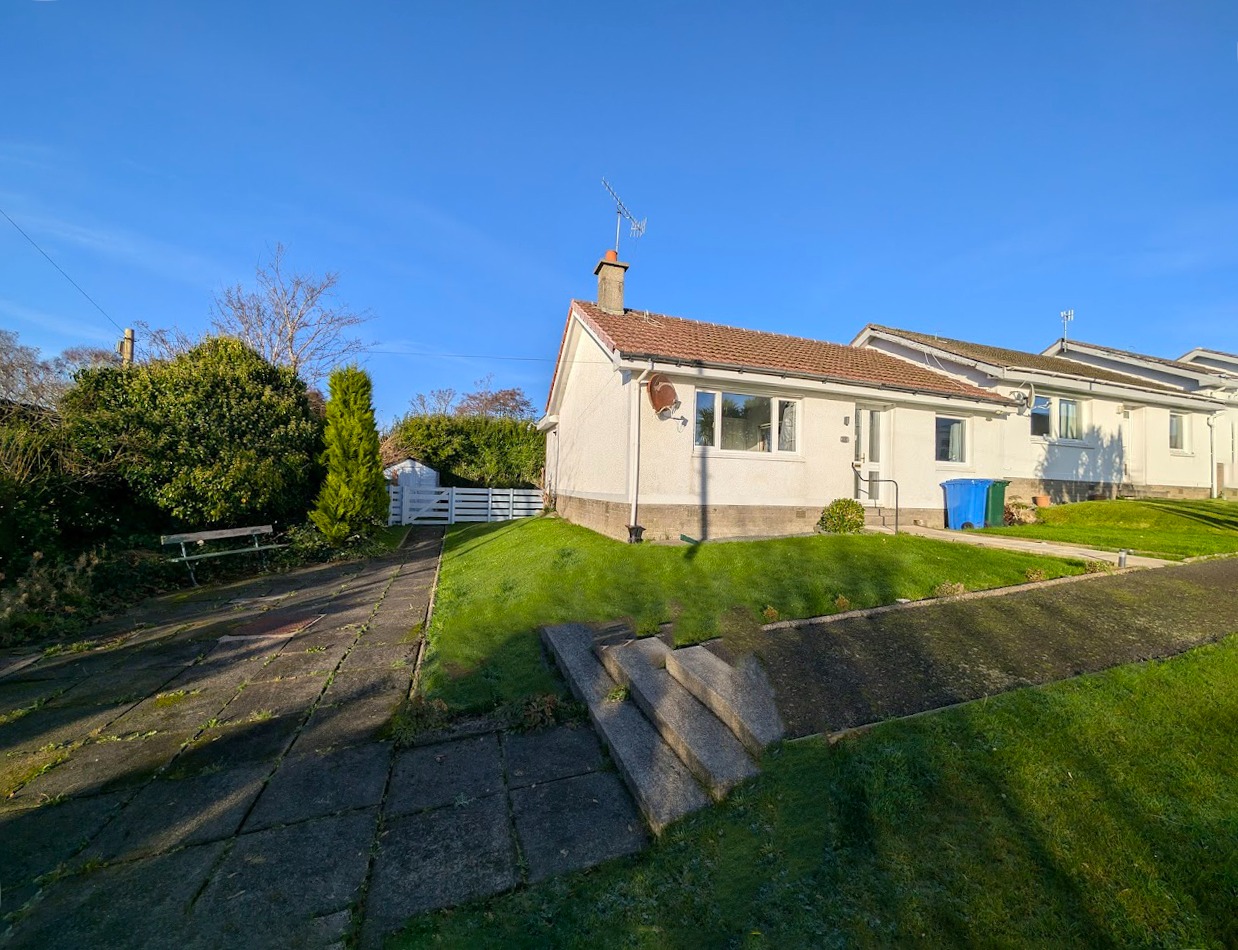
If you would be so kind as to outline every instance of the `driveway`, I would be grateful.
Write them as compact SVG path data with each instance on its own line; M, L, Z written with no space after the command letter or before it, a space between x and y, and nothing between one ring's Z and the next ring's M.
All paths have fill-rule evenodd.
M1026 686L1097 671L1125 663L1170 656L1238 632L1238 557L1109 576L1099 576L981 599L955 601L761 633L744 640L717 644L713 648L728 654L754 652L766 665L789 736L831 733L885 719L913 714Z
M560 727L533 733L495 732L401 749L385 736L393 713L409 693L437 564L439 539L428 531L391 557L359 564L325 566L156 601L90 634L82 649L28 662L11 653L0 660L0 913L7 913L5 945L25 947L278 947L374 945L413 914L504 891L520 884L639 850L647 840L633 803L588 728Z

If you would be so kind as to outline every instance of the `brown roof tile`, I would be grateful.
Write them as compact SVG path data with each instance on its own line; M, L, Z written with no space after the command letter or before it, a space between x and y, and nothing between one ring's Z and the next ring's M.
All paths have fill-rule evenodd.
M1179 392L1174 387L1154 383L1134 376L1103 369L1068 359L973 343L877 325L870 325L867 329L888 334L930 346L940 351L1001 368L1031 370L1083 379L1102 381L1135 388L1167 392Z
M923 392L1004 404L1011 402L1002 396L870 348L860 348L802 338L700 322L642 311L628 310L621 315L602 310L593 303L575 300L571 306L611 349L628 358L651 358L685 364L729 368L756 369L792 376L821 378L902 391Z

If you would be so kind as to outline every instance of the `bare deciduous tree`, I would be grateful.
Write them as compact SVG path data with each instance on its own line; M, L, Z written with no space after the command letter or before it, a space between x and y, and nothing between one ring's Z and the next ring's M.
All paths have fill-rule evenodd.
M79 370L100 367L119 365L121 361L118 352L97 347L83 345L66 348L54 361L58 371L66 380Z
M428 394L418 393L410 401L410 407L414 415L424 416L435 415L450 415L454 411L457 397L456 390L449 388L431 390Z
M60 396L71 382L74 373L82 368L117 363L119 358L113 353L100 348L85 346L70 347L54 359L44 359L38 348L20 344L18 336L14 331L0 330L0 399L12 405L48 408L54 407Z
M14 331L0 330L0 398L9 403L45 407L53 405L62 388L62 381L53 362L43 359L37 348L20 344L18 336Z
M165 328L157 328L145 321L135 321L136 360L140 362L172 359L190 350L199 340L186 333L177 327Z
M456 415L521 419L530 418L534 413L534 406L522 389L513 387L499 390L493 389L493 373L475 382L476 390L463 396L455 408Z
M371 318L337 302L334 292L339 276L333 272L318 276L286 272L284 246L277 243L270 263L256 269L256 289L247 289L240 284L223 290L214 300L213 327L218 333L239 339L274 364L288 366L310 383L323 379L333 367L342 365L367 348L361 340L349 335L349 330Z

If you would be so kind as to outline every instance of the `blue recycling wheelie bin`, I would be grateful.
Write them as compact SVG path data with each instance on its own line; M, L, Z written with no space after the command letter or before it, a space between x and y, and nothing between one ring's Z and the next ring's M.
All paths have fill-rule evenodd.
M984 527L989 489L994 479L952 479L941 483L945 492L947 519L947 527L956 530Z

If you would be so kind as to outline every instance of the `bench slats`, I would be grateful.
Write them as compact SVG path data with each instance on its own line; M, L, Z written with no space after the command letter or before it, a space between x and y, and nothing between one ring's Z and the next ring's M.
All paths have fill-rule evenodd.
M247 537L273 533L273 525L263 525L250 527L230 529L223 529L173 535L160 537L163 545L178 543L192 543L231 538Z
M274 544L270 545L237 548L229 550L170 558L170 562L175 563L238 554L242 554L275 549L290 546L286 544Z

